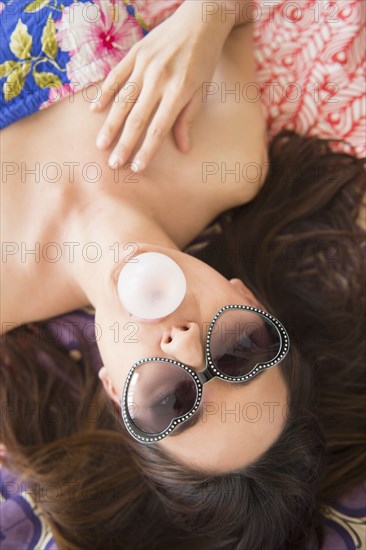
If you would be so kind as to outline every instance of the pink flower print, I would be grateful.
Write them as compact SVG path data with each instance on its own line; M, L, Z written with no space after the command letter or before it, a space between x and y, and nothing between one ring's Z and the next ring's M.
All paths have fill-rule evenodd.
M66 66L68 79L74 84L74 91L92 82L96 82L105 78L109 72L126 54L132 45L144 36L136 20L128 14L122 2L111 0L96 0L93 2L75 3L68 7L64 8L61 19L55 22L56 26L56 37L61 50L69 52L71 58Z

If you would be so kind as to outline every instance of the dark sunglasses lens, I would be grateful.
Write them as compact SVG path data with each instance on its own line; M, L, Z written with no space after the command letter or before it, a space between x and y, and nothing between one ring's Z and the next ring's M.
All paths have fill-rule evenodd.
M216 321L210 341L210 353L216 367L220 372L232 376L243 376L247 374L259 363L264 363L273 360L279 351L281 343L279 333L274 325L270 320L255 312L237 309L230 309L223 312Z
M134 371L131 378L127 394L127 404L129 413L135 425L146 434L157 434L163 432L170 424L173 419L187 414L195 405L197 393L195 381L186 370L172 363L161 361L148 361L138 366Z

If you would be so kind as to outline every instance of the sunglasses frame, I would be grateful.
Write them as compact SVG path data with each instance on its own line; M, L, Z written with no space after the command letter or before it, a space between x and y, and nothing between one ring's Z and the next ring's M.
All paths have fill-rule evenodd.
M189 419L195 414L202 400L203 385L213 378L218 377L229 382L235 383L248 381L264 370L269 368L277 364L284 359L288 352L290 347L290 342L288 334L282 323L269 313L262 310L256 307L241 305L226 305L218 310L211 321L207 332L205 354L205 367L202 371L197 372L187 365L172 359L164 357L150 357L139 360L133 364L129 372L124 385L121 402L122 406L122 419L126 428L132 437L138 441L145 444L155 443L169 435L175 428ZM190 411L184 415L174 418L169 425L164 431L154 434L148 434L144 432L135 425L132 418L129 413L127 398L130 381L135 369L142 364L149 361L154 362L164 361L162 362L171 363L187 371L192 377L196 386L196 400L194 405ZM225 312L232 309L240 309L254 312L271 321L275 327L279 335L280 341L280 346L277 355L270 361L263 363L257 363L250 372L243 376L232 376L221 373L214 365L210 352L210 341L213 329L218 318Z

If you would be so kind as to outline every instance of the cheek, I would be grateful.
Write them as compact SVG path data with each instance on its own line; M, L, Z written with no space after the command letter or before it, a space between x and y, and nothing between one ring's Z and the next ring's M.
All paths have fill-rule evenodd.
M110 376L116 371L116 357L118 357L118 352L120 336L120 331L118 322L112 320L112 318L107 319L104 313L97 309L95 315L95 330L96 340L103 364L107 369Z
M103 335L99 343L99 349L103 363L106 367L111 381L120 399L126 378L131 368L136 361L144 357L144 351L138 341L129 343L128 338L132 339L131 330L123 331L121 327L110 330L107 325L107 331Z

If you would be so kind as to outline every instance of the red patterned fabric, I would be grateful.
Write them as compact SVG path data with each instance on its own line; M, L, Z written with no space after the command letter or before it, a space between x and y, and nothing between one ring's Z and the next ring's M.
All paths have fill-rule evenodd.
M293 129L299 133L328 138L343 138L353 145L356 156L366 156L366 68L366 0L339 0L335 1L317 0L257 0L256 9L253 14L255 25L254 33L258 88L247 88L247 96L254 100L256 92L261 99L265 114L270 139L283 128Z

